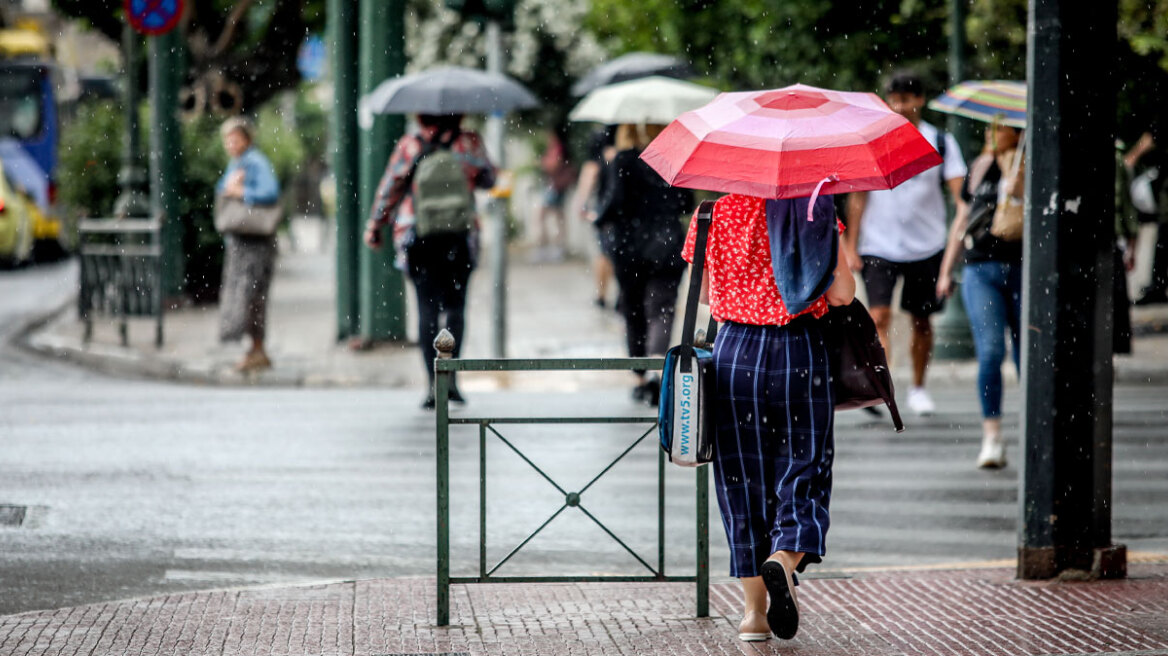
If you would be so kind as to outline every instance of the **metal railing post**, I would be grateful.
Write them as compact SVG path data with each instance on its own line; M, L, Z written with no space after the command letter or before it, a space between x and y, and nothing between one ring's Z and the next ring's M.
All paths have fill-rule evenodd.
M697 540L696 551L696 589L697 604L696 613L697 617L709 617L709 545L708 524L709 520L708 497L708 466L703 465L696 468L696 536Z
M450 606L449 592L450 582L450 549L449 460L449 388L453 372L441 369L439 362L451 360L455 344L452 334L443 329L434 340L434 345L438 352L438 358L435 362L434 380L437 422L437 522L437 612L436 625L449 626Z

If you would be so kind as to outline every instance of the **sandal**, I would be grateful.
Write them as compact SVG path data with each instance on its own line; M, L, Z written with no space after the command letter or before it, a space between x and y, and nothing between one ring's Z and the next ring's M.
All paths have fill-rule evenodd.
M791 575L778 560L768 560L761 566L761 573L770 601L767 616L768 625L773 633L781 639L791 639L797 634L799 619L799 611Z
M738 636L739 640L746 642L759 642L768 640L772 637L769 630L758 631L758 627L750 627L756 630L745 630L746 616L739 624L739 631ZM751 612L758 614L756 610Z

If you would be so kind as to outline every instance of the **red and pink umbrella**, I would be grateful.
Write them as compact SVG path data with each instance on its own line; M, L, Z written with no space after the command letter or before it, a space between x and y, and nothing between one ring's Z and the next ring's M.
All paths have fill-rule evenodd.
M844 192L888 189L942 162L940 155L910 122L892 111L876 94L827 90L799 84L771 91L723 93L703 107L679 116L646 149L640 156L671 185L767 198L794 198Z

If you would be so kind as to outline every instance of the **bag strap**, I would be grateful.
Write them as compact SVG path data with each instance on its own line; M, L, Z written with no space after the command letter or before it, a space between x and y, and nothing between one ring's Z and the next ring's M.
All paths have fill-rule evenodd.
M703 201L699 206L696 219L698 223L685 312L683 322L681 345L679 355L680 371L684 373L692 372L692 360L694 356L694 333L705 263L707 237L713 214L714 201ZM712 343L716 324L711 317L710 326L706 337L707 343Z
M944 171L945 169L945 162L947 155L947 138L948 134L944 129L938 128L938 143L936 149L942 160L942 162L939 167L939 182L942 193L942 198L946 199L946 183Z

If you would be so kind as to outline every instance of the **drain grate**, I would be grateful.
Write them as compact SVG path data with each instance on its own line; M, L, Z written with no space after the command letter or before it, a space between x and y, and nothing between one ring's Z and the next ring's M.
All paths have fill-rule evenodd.
M25 519L27 512L27 506L8 505L0 504L0 526L18 527L22 525Z

